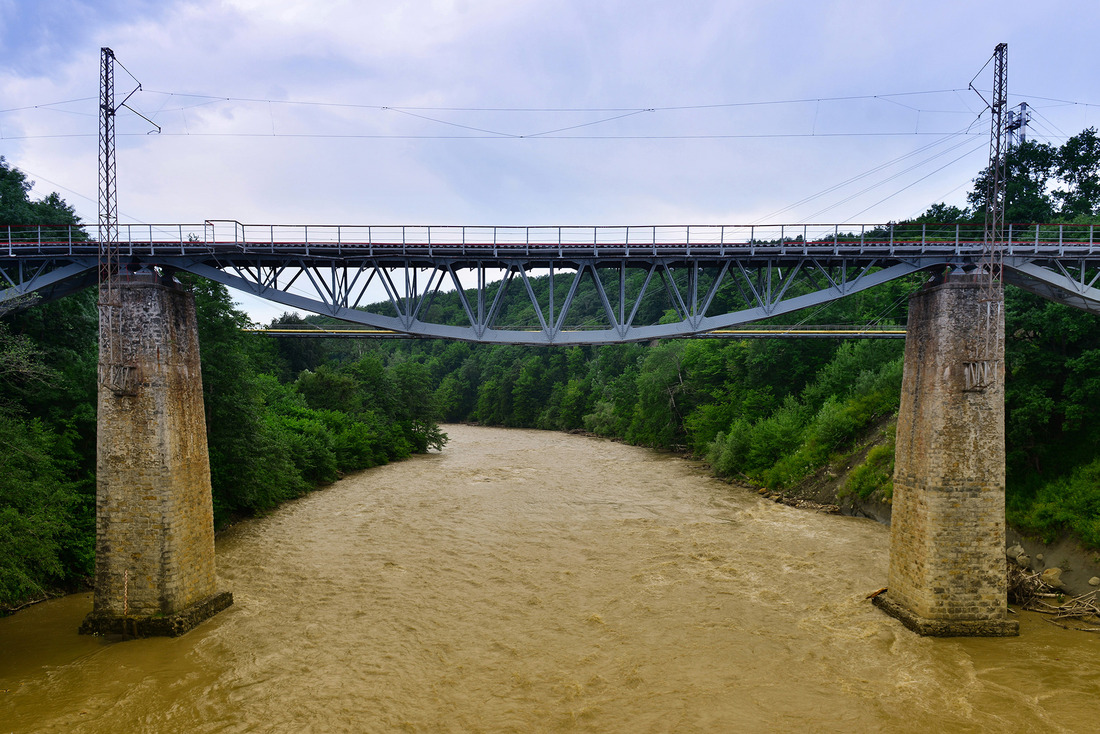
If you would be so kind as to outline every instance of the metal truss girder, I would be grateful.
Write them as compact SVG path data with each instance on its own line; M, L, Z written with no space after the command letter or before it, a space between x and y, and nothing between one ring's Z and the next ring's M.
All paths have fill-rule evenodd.
M648 269L646 276L636 297L629 318L624 321L625 325L629 327L634 323L635 318L650 285L653 276L656 271L655 264Z
M23 263L19 261L9 261L10 264L0 264L0 278L7 287L0 291L0 303L36 293L41 297L37 300L52 300L91 284L96 281L83 283L82 277L91 271L98 270L98 261L96 257L87 258L69 258L31 263ZM14 272L9 272L8 268L14 268Z
M612 328L612 330L621 335L623 331L617 319L601 280L598 276L595 264L590 266L592 274L592 278L597 290L601 304Z
M180 256L130 256L132 266L153 265L191 272L227 286L293 308L332 316L349 322L421 336L498 343L571 345L636 341L697 335L823 304L923 269L972 267L974 260L967 254L933 252L893 258L881 254L831 256L818 252L807 255L718 257L707 253L696 258L664 257L563 258L559 260L509 258L387 257L306 258L301 256L256 255L212 257L209 253ZM1099 260L1073 252L1062 258L1031 254L1005 256L1005 280L1040 296L1100 314ZM0 300L24 305L33 291L42 300L53 299L93 283L98 259L89 254L0 259ZM659 275L678 320L668 324L636 324L641 301L661 291L652 281ZM468 323L461 326L427 322L431 303L444 286L455 289ZM607 323L587 328L571 327L568 318L582 284L596 295ZM571 276L566 298L557 304L551 291L539 302L529 273L532 269ZM493 328L506 300L523 298L533 307L532 328ZM358 310L364 300L380 300L367 295L367 286L381 283L393 315ZM722 314L708 315L720 286L745 304ZM628 296L625 280L628 269L646 273L639 291ZM465 273L476 272L477 288L463 282ZM814 290L790 296L796 282ZM604 284L617 279L618 303L611 301L617 287ZM524 286L511 283L518 275Z
M706 314L719 290L720 286L728 273L729 267L729 262L723 262L716 277L708 290L704 302L699 310L698 315L702 316Z
M1081 277L1076 279L1058 262L1056 271L1026 260L1006 257L1004 264L1005 271L1004 278L1007 283L1014 285L1044 298L1096 314L1100 314L1100 289L1094 287L1097 278L1091 278L1088 283L1084 282L1084 266L1080 269Z
M717 316L693 313L687 302L682 302L681 320L673 323L636 326L632 322L622 323L615 318L614 310L600 281L595 262L582 265L574 273L568 294L552 327L546 320L530 286L525 269L510 263L505 278L498 284L489 306L483 288L478 295L479 307L476 314L463 291L459 297L470 323L465 326L437 324L423 321L399 308L406 299L397 293L388 271L382 269L391 303L400 309L397 316L369 313L342 305L339 298L313 298L270 288L259 294L254 284L204 263L193 263L183 268L228 286L251 292L278 303L381 329L388 329L418 336L495 343L547 345L601 344L689 336L750 322L828 302L917 271L924 264L903 262L869 273L867 266L855 277L840 282L832 279L828 288L782 300L774 300L786 292L799 268L796 262L769 300L752 307ZM491 328L509 283L516 273L522 273L525 294L538 315L540 327L527 330ZM610 321L610 327L587 330L565 330L564 324L579 284L586 276L593 278L602 306ZM436 283L420 295L421 299L439 287L433 276L428 282ZM453 283L459 282L453 267L447 266ZM707 296L708 303L717 287L716 282ZM638 298L644 297L644 287ZM484 284L479 272L479 283Z
M519 272L530 302L539 321L540 327L544 333L546 333L549 339L550 334L545 315L544 314L525 270L521 269Z

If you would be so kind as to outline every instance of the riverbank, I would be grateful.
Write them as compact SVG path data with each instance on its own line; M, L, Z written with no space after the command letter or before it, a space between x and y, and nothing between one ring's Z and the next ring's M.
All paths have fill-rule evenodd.
M894 418L882 420L865 433L850 452L819 468L807 477L790 488L770 489L746 478L722 480L730 484L758 494L776 503L799 509L869 519L886 526L890 526L892 506L887 491L880 486L863 496L851 490L853 473L865 471L872 452L883 447L893 450L891 438ZM1056 589L1070 596L1084 595L1100 588L1100 551L1083 546L1079 541L1067 534L1050 544L1006 523L1006 558L1026 571L1041 574L1049 569L1058 568ZM596 435L578 428L566 433L601 438ZM688 459L699 460L682 450L668 453ZM606 440L621 441L618 437Z
M863 496L850 490L852 474L866 466L868 455L878 447L889 446L890 425L887 421L870 431L851 453L820 468L804 480L786 490L769 490L758 485L746 484L775 502L820 511L836 511L849 516L868 518L885 525L890 524L892 506L886 490L877 489ZM1006 558L1027 571L1038 573L1057 568L1058 589L1071 596L1082 595L1100 589L1100 551L1088 548L1068 534L1064 534L1054 542L1048 543L1006 523Z

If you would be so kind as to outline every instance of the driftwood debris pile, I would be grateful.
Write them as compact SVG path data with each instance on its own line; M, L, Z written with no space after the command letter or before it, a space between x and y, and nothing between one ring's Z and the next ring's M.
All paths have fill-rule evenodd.
M1041 573L1024 569L1015 563L1008 562L1008 591L1010 601L1024 609L1048 615L1047 621L1065 629L1095 632L1100 632L1100 590L1092 591L1079 596L1070 597L1056 587L1045 582L1041 577Z

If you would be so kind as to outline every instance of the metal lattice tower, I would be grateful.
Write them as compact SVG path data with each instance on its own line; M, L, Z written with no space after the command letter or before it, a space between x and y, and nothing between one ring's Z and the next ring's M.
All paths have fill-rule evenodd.
M117 200L117 178L115 136L115 123L117 108L114 97L114 69L116 62L113 50L104 46L101 50L100 93L98 223L98 271L100 335L100 351L98 377L100 386L120 395L132 393L134 367L126 361L122 344L122 309L119 279L121 273Z
M1005 120L1007 109L1007 43L999 43L995 49L993 57L994 65L993 95L989 104L991 113L991 129L982 260L980 267L982 286L979 307L982 313L972 359L966 366L966 390L983 390L993 384L999 371L1000 353L999 344L1003 302L1002 276L1003 272L1005 189L1006 178L1007 140Z
M114 76L114 52L104 46L101 50L101 71L99 145L98 238L100 245L100 258L99 281L101 287L111 288L110 276L118 270L118 232L115 133ZM113 299L105 298L108 303Z
M117 288L119 264L115 136L114 71L115 58L113 50L105 46L101 50L99 135L98 225L99 261L98 269L100 336L99 382L101 386L113 390L121 387L121 369L120 297Z

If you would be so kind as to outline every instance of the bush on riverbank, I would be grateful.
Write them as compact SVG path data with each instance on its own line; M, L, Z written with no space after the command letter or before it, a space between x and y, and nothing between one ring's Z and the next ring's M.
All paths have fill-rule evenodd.
M863 341L844 343L798 398L790 396L772 413L756 419L744 415L734 420L728 432L718 434L708 448L706 456L716 475L729 478L742 477L772 489L785 489L806 478L846 449L872 425L896 412L900 393L902 361L897 343ZM865 473L862 481L866 484L874 474Z
M1068 475L1057 478L1042 485L1029 503L1020 507L1023 503L1009 509L1009 516L1013 524L1048 543L1054 542L1062 533L1067 531L1080 540L1085 547L1100 550L1100 458L1071 470Z
M191 276L186 280L196 297L216 526L237 517L265 512L316 487L334 482L342 473L365 469L443 446L447 438L438 430L436 410L422 365L385 365L371 353L338 366L322 365L314 371L304 370L284 384L276 376L290 377L291 371L271 339L242 331L250 323L247 315L235 308L225 286Z
M63 324L66 313L71 316L86 310L84 301L40 307L49 313L0 320L0 609L53 587L69 585L91 573L94 559L95 501L94 460L94 387L88 388L85 371L96 368L78 344L61 344L56 334L47 329L52 338L36 339L39 327L56 315ZM73 318L73 336L92 338L94 329L80 328L81 318Z
M215 524L266 511L348 473L442 446L447 437L439 431L428 377L423 365L384 365L375 355L327 371L345 387L350 398L343 403L306 372L286 384L275 376L291 373L269 338L240 331L250 320L234 306L226 288L203 279L186 279L196 298ZM94 569L95 511L97 317L94 290L88 289L64 299L7 315L0 322L0 611L56 589L71 590L87 583Z

